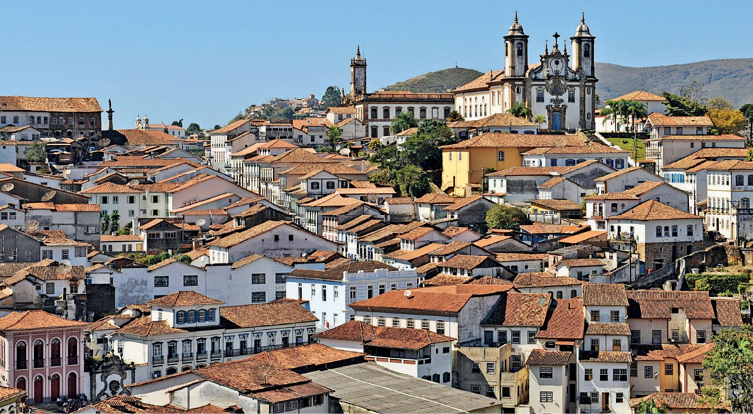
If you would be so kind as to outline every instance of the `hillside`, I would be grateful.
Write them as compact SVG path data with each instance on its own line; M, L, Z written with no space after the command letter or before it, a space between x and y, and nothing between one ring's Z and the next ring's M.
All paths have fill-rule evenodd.
M409 91L417 93L424 93L428 92L437 93L450 91L473 80L483 74L473 69L459 68L456 67L428 73L385 87L384 90L401 91Z
M703 96L707 98L721 96L731 100L736 107L749 102L753 102L753 59L726 59L690 63L686 64L650 67L628 67L605 63L596 63L596 73L599 80L597 90L602 101L622 95L635 90L643 90L658 94L662 91L677 92L682 85L688 84L695 80L704 85Z
M659 94L663 90L677 92L682 85L688 84L694 80L704 84L703 95L708 98L719 96L727 97L737 107L748 102L753 102L753 59L723 59L675 65L648 67L629 67L605 63L596 63L596 72L599 79L597 89L602 102L635 90L643 90ZM463 68L449 68L415 77L386 87L387 90L405 90L415 92L445 92L469 82L483 73L474 70Z

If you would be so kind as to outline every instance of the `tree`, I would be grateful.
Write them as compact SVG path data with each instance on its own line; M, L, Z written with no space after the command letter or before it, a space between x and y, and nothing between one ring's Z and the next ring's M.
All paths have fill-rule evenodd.
M533 120L532 121L538 125L540 129L541 124L545 123L547 121L545 116L541 114L537 114L533 116Z
M333 153L336 145L342 141L340 128L336 124L327 130L327 141L329 145L333 150Z
M618 124L619 121L624 121L626 118L626 101L622 100L616 101L612 100L608 100L605 105L605 107L600 111L601 115L605 116L603 123L606 124L607 120L611 117L615 129L619 136L620 131L620 127Z
M176 256L175 255L175 260L183 263L190 264L192 260L191 259L187 254L180 254Z
M104 213L103 215L102 213L102 226L101 230L102 234L107 234L108 232L109 227L110 223L110 217L108 214Z
M429 192L431 188L430 185L430 179L424 170L415 165L407 165L396 172L396 182L401 196L420 197Z
M727 99L723 97L714 97L707 101L706 105L709 110L716 109L734 109L733 103Z
M383 146L380 141L375 139L369 142L368 146L370 150L375 152L382 148Z
M753 325L744 325L739 329L723 329L713 335L712 340L715 344L714 348L707 352L703 364L703 369L708 375L711 382L729 391L729 395L732 411L747 413L753 412L753 367Z
M661 414L666 413L666 409L664 405L657 407L655 401L652 399L647 401L645 400L641 401L636 408L635 411L636 414Z
M417 122L409 112L405 111L397 115L390 128L390 132L394 135L410 128L417 126Z
M111 227L111 231L116 233L119 229L119 221L120 217L118 211L116 210L110 215Z
M213 129L214 130L220 129L222 127L218 124L216 124Z
M749 140L753 139L753 103L747 103L740 108L740 112L744 115L748 123L749 132L748 137Z
M442 153L433 138L428 135L416 133L410 136L406 140L401 146L399 153L399 157L404 165L416 165L426 171L437 169L442 167Z
M240 111L237 115L228 122L228 125L239 120L243 119L243 114L240 113Z
M680 87L678 95L683 98L691 102L697 103L703 105L705 104L705 99L701 97L704 84L699 83L694 80L690 84L684 85Z
M746 120L741 111L728 108L724 108L720 109L713 109L709 111L708 115L711 119L714 125L715 130L720 134L733 134L737 133L745 127Z
M130 235L131 233L132 227L132 223L130 222L128 222L123 228L118 231L118 234L121 235Z
M487 211L486 220L487 226L491 229L499 229L518 230L520 225L530 224L530 221L524 211L515 207L512 207L499 204L491 208Z
M667 114L671 116L701 116L706 114L707 110L706 106L696 99L692 99L682 94L673 94L665 91L661 93L665 99L664 103L666 107ZM687 96L693 96L693 93L687 92Z
M521 118L530 119L532 115L532 110L523 103L518 101L514 106L506 111L516 117Z
M28 162L35 163L45 163L47 159L47 155L46 144L41 141L35 141L29 147L26 153L26 158Z
M416 134L429 136L435 141L436 145L447 145L456 143L457 141L454 131L447 126L445 122L431 119L427 119L420 123L417 129Z
M448 114L447 121L448 122L452 122L463 121L464 119L457 110L453 110Z
M335 86L329 86L326 90L321 100L322 104L325 108L334 107L340 106L341 102L341 93L339 88Z
M186 130L187 135L188 134L192 134L200 132L201 128L200 128L199 124L195 123L191 123Z
M174 121L173 120L172 125L175 126L183 127L183 119L178 120L180 121Z

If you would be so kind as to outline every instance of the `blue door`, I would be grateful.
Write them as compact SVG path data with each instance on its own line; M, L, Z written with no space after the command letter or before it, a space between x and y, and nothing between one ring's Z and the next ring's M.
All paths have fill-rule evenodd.
M553 112L552 115L552 125L551 129L554 130L561 130L562 128L562 113L560 112Z

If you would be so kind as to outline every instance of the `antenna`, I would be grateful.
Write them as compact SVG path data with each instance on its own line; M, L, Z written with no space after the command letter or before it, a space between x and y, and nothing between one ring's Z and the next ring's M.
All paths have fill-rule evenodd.
M47 202L53 199L55 196L57 192L55 190L51 190L46 193L41 197L41 201L46 202Z
M25 231L33 231L37 229L39 227L40 223L36 220L30 220L26 222L23 227L24 227Z
M195 223L195 225L200 226L200 227L205 225L206 224L206 220L202 218L202 219L197 220Z
M13 183L6 183L1 186L2 191L7 192L12 191L14 188L15 187Z
M63 260L59 262L59 272L57 273L65 274L70 273L72 269L72 266L70 260Z

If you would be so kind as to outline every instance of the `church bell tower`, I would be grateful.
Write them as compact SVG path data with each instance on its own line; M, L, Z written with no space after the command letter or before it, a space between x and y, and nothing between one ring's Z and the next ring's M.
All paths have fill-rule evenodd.
M571 37L572 45L572 69L577 72L581 68L588 79L595 77L594 58L594 41L595 37L590 34L590 29L585 23L584 14L582 13L581 23L576 30L575 36Z
M505 77L524 77L528 68L528 35L525 35L523 28L518 22L517 11L515 13L514 23L510 27L507 35L504 36L505 42Z
M366 94L366 70L367 64L365 59L361 57L360 48L358 45L356 57L351 60L351 69L350 92L351 97L354 98L358 96Z

